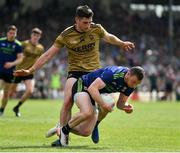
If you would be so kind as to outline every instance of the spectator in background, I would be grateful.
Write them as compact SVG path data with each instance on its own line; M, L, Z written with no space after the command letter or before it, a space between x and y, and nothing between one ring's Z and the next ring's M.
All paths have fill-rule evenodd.
M158 86L158 73L157 66L149 61L148 60L144 66L145 69L147 73L148 79L149 77L150 87L150 100L154 99L153 98L153 91L157 92L156 93L156 100L160 99L159 98L159 94L158 96L159 91Z
M180 80L178 81L177 82L177 83L175 87L176 100L179 101L180 101Z
M11 87L11 83L12 83L14 79L13 75L13 71L14 71L16 65L22 62L23 58L22 49L21 43L16 39L17 31L17 30L16 26L12 25L8 27L7 33L7 37L0 38L0 88L4 89L3 90L3 93L0 110L0 116L4 115L3 114L9 98L9 92Z
M175 74L173 69L171 65L169 64L170 65L166 65L164 70L165 78L165 92L163 96L160 98L163 100L168 100L172 101L173 86L175 81Z
M44 70L40 70L38 73L38 75L36 75L36 81L37 79L35 86L35 90L33 96L33 98L38 98L43 99L51 97L49 95L49 82L46 76L46 74Z
M55 99L60 97L60 91L62 86L61 83L61 75L59 71L58 72L58 67L54 65L53 68L50 78L50 82L51 92L50 90L51 96L54 100Z

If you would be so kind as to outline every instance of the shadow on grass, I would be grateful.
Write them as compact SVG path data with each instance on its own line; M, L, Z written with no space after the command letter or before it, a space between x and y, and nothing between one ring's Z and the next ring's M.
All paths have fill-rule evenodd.
M13 147L5 146L0 146L0 151L11 151L15 150L28 149L48 149L46 148L50 149L54 149L52 148L57 149L69 150L70 151L74 149L75 150L79 150L77 151L83 150L81 151L88 150L103 150L108 149L110 148L103 147L99 147L93 146L95 147L87 145L81 146L76 146L60 147L54 147L47 145L37 146L33 145L35 146L11 146Z

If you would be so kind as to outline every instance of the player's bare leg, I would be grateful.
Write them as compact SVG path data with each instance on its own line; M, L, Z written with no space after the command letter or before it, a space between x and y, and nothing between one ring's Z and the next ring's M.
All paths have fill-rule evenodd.
M45 136L47 138L48 138L56 134L57 128L62 126L66 125L71 118L71 110L73 105L72 98L71 93L72 95L72 87L74 83L75 83L77 79L73 78L69 78L69 80L68 78L65 85L64 94L64 101L60 111L60 123L59 123L54 127L48 130Z
M101 121L105 118L108 113L108 112L103 110L103 109L99 107L98 110L99 108L98 118L96 123L92 132L91 138L94 143L98 143L99 141L99 133L98 126Z
M70 131L76 127L77 129L73 130L75 133L81 135L86 136L90 134L91 133L94 126L96 122L97 118L97 116L95 119L95 112L94 107L91 102L91 100L88 94L89 93L83 92L76 94L76 104L80 110L80 112L76 113L66 125L62 127L60 132L59 134L61 135L60 139L61 145L66 146L68 145L68 136ZM89 121L89 125L90 123L92 124L88 126L83 130L85 131L81 131L77 126L83 123L84 122L85 122L85 126L88 122L85 121Z
M92 116L93 117L91 117L87 120L84 121L78 125L74 127L71 131L71 133L73 133L77 135L84 136L84 137L89 136L92 132L97 121L98 115L98 114L94 108L94 112Z
M25 80L24 83L26 88L25 92L20 99L20 100L17 105L13 108L13 112L14 111L16 116L18 117L22 116L21 115L19 111L19 108L32 94L34 90L34 87L35 83L34 79L28 79L30 80Z
M83 92L79 93L77 93L76 98L77 99L76 104L77 106L80 110L80 112L76 113L71 119L68 123L71 128L73 128L81 123L86 120L94 116L94 107L91 102L91 100L88 94L89 93Z
M4 82L3 85L3 93L1 103L0 112L0 116L2 116L5 108L7 104L9 97L9 95L10 83L8 83Z
M64 102L60 112L60 125L63 126L66 124L67 124L71 117L71 109L73 105L72 98L72 87L74 83L75 83L77 79L73 78L69 78L69 80L68 78L65 85L64 94Z
M11 98L16 92L17 86L17 84L13 83L12 82L10 89L9 97Z

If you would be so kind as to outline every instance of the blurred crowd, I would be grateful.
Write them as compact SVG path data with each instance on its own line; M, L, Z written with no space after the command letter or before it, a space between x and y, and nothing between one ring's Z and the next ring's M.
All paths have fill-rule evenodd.
M114 34L123 40L129 40L135 43L136 49L131 53L126 53L122 51L117 47L114 47L101 42L101 60L102 66L109 65L125 65L127 66L140 65L145 68L147 76L139 90L152 93L154 90L157 94L156 97L163 100L172 99L172 93L174 93L177 100L180 100L180 36L180 31L178 27L180 21L177 17L174 21L173 50L172 52L170 49L168 26L168 12L164 12L160 19L153 11L149 12L144 16L142 16L136 12L130 10L128 6L121 5L120 1L108 1L108 3L102 0L90 0L89 5L94 12L94 22L99 23L108 31ZM33 27L39 27L43 32L41 43L47 48L52 45L54 41L61 31L74 23L74 18L75 10L78 5L76 2L70 6L65 2L61 0L52 0L45 4L43 4L41 8L34 10L23 6L20 0L15 1L7 0L5 4L0 9L1 18L0 27L0 36L4 36L6 31L6 27L11 24L15 24L18 28L18 40L24 40L29 38L29 33ZM36 75L36 90L33 96L35 98L58 98L62 96L63 86L66 80L67 60L67 53L65 49L60 51L57 57L46 65L43 69L39 70ZM158 93L163 92L163 95ZM80 4L84 4L82 1Z

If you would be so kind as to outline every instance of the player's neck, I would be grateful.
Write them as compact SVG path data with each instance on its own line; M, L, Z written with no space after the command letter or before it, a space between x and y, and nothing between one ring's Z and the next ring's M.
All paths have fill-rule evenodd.
M30 40L30 43L33 45L37 45L38 43L38 42Z
M127 72L124 77L124 82L127 83L128 76Z
M85 32L81 30L77 24L76 23L74 27L77 32L81 33L85 33Z
M10 42L12 42L16 39L15 38L11 39L12 38L8 38L6 39Z

